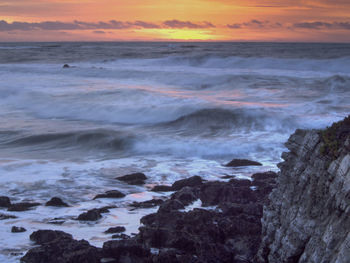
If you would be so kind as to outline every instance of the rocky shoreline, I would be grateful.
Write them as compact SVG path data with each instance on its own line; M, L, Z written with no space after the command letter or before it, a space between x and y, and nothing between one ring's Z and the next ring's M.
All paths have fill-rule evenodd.
M256 263L333 262L346 263L350 257L350 126L350 116L344 120L323 131L309 130L298 130L291 136L286 144L289 152L281 154L284 161L278 165L281 171L277 174L271 171L253 174L250 180L225 177L228 181L206 181L197 176L177 181L171 186L155 186L151 191L160 192L173 192L167 199L155 199L129 204L134 209L159 207L157 212L143 217L138 233L133 236L124 235L125 228L120 227L107 228L105 233L112 234L113 239L104 243L102 248L94 247L84 240L74 240L71 235L61 231L47 230L39 230L32 233L29 238L38 245L30 250L21 258L21 262L30 263L71 263L76 262L97 263L118 262L122 263L137 262L143 263L180 262L189 263L210 262ZM87 211L78 216L76 220L94 221L99 219L113 207L104 207ZM0 197L0 205L8 207L8 211L23 211L40 204L34 203L20 203L14 204L6 197ZM147 178L142 172L116 178L132 185L142 185ZM124 194L116 190L97 195L95 198L121 198ZM243 160L234 160L227 165L258 165L259 163ZM57 198L53 198L45 205L68 206L65 202ZM15 227L13 232L26 230ZM5 218L12 215L0 214Z

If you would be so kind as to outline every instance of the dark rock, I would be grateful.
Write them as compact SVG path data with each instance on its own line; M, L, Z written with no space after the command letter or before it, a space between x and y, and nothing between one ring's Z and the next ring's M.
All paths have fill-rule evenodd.
M44 230L40 230L35 232L30 236L31 240L35 241L39 244L41 244L41 246L33 248L28 251L25 256L21 258L21 262L30 263L76 263L80 262L85 263L100 263L101 255L100 250L95 247L91 246L87 241L83 240L78 241L73 239L70 235L61 231Z
M143 245L137 242L133 239L127 239L123 240L118 240L108 241L103 244L102 252L105 257L110 257L115 258L119 262L145 262L145 260L151 256L150 250Z
M171 199L180 201L183 205L188 205L195 201L199 198L199 192L197 189L186 186L187 187L185 187L173 194L172 193Z
M254 181L269 180L277 178L277 174L275 172L269 171L268 172L260 173L256 173L251 176L251 177L253 180Z
M156 192L167 192L174 191L172 187L172 186L161 185L158 185L154 186L151 190L151 191Z
M11 232L13 233L17 233L24 232L26 231L26 229L22 227L18 227L14 226L11 228Z
M150 200L142 202L133 202L133 203L129 205L136 208L150 208L155 207L161 205L164 201L161 199L153 199L151 200Z
M61 200L61 199L57 197L52 197L54 198L50 198L52 199L50 200L44 205L49 206L64 207L68 207L68 204L67 204Z
M247 179L232 179L228 182L232 185L236 187L244 187L251 186L251 181Z
M140 185L144 184L144 182L147 178L145 174L141 173L134 173L130 174L115 178L116 179L127 183L133 185Z
M121 192L117 190L110 190L112 191L108 191L104 194L99 194L97 195L93 198L94 200L100 198L119 198L126 197L124 196L126 195Z
M233 160L226 164L225 166L228 167L233 167L250 166L262 166L262 164L258 162L245 159L233 159Z
M23 202L19 203L11 204L11 205L8 209L8 211L26 211L31 209L36 206L38 206L41 204L39 203L32 203L26 202Z
M110 228L104 232L110 234L116 233L120 233L125 231L126 230L125 227L119 226Z
M51 242L57 239L72 239L72 235L69 234L62 231L48 230L39 230L34 232L30 235L30 239L38 244L43 244Z
M0 213L0 220L12 219L17 218L16 216L5 214Z
M101 212L97 209L93 209L79 215L76 219L76 220L85 221L95 221L101 218L102 218Z
M70 65L66 64L65 65L64 63L63 68L70 68Z
M10 199L6 196L0 196L0 207L7 207L11 206L11 204Z
M199 176L192 176L192 177L180 180L177 181L173 183L172 188L175 191L177 191L187 186L192 187L200 186L203 182L201 177Z
M185 207L183 203L178 200L167 200L161 205L160 206L158 211L163 212L169 212L175 210L184 209Z

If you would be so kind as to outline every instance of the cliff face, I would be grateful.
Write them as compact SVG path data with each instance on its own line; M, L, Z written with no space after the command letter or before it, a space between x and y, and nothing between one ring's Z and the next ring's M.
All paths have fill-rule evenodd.
M262 221L262 234L263 238L258 257L258 261L271 263L294 262L313 262L317 263L326 262L350 262L350 134L349 125L344 121L323 132L298 130L292 135L286 144L290 152L281 155L285 161L279 164L280 171L277 181L277 187L271 192L268 203L264 207L264 213Z

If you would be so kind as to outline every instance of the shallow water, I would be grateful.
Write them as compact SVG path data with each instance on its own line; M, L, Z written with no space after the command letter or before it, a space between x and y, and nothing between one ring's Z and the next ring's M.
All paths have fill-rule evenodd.
M140 217L157 209L130 210L129 202L148 200L162 195L147 191L155 184L171 184L176 180L195 175L199 175L208 180L216 180L225 175L249 176L256 170L277 170L276 165L284 148L283 144L296 128L322 128L346 116L350 108L350 45L342 44L205 43L0 43L0 195L9 196L13 202L27 200L44 203L56 195L73 206L57 209L40 206L28 212L14 212L18 219L0 220L0 261L17 263L19 256L10 256L12 250L23 252L32 245L28 237L35 229L61 229L100 247L110 236L102 233L112 225L125 225L128 234L137 232ZM88 224L71 220L86 210L111 204L118 206L96 223ZM145 186L129 186L113 178L139 170L149 177ZM227 168L222 165L234 158L247 158L261 161L265 166L256 168ZM128 196L117 200L91 200L95 195L113 189L123 191ZM13 225L26 227L28 232L17 234L9 233ZM53 218L62 218L66 221L61 225L49 224ZM69 63L71 68L62 68L64 63ZM3 208L0 213L8 213Z

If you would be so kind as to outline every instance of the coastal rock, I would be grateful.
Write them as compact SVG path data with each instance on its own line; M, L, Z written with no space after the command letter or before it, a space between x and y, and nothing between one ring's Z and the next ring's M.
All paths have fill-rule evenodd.
M41 205L40 203L20 202L22 203L16 203L12 204L8 207L8 211L26 211L32 209L34 207Z
M173 191L177 191L187 186L192 187L200 186L203 182L202 178L199 176L193 176L188 178L176 181L171 186Z
M46 206L64 207L69 207L69 205L64 202L59 198L58 197L54 197L50 199L45 205Z
M120 198L125 197L125 194L117 190L110 190L112 191L108 191L104 194L99 194L97 195L93 198L94 200L100 198Z
M141 185L145 183L144 181L147 179L146 175L142 173L133 173L131 174L126 175L119 177L114 178L116 179L125 182L132 185Z
M125 231L126 230L125 227L119 226L115 227L110 228L103 233L109 234L120 233Z
M19 233L27 231L26 230L26 229L22 227L18 227L14 226L11 228L11 232L14 233Z
M118 262L138 262L142 263L143 262L147 262L146 260L150 258L150 249L133 239L127 239L123 240L116 240L105 242L103 245L102 252L104 257L113 258Z
M99 209L93 209L79 215L76 219L76 220L85 221L96 221L102 217L101 213Z
M345 144L350 138L350 116L342 122L334 124L325 131L313 131L298 130L291 136L286 144L289 152L281 154L284 161L278 165L281 170L277 178L277 185L270 195L264 209L262 224L262 234L263 238L256 261L274 263L301 262L316 263L321 262L349 263L350 253L349 247L350 241L350 150Z
M21 262L30 263L71 263L75 262L94 263L100 263L101 255L100 250L95 247L91 246L87 241L83 240L78 241L73 239L70 234L65 233L61 231L43 230L38 230L40 231L33 232L30 238L41 246L30 249L25 255L25 256L21 258Z
M65 64L64 63L63 68L69 68L72 67L68 64Z
M5 207L9 208L7 207L11 206L11 202L9 198L6 196L0 196L0 207Z
M245 159L233 159L233 160L226 164L225 166L228 167L233 167L250 166L262 166L262 164L258 162Z
M172 187L173 186L161 185L158 185L154 186L151 190L151 191L156 192L167 192L174 191Z
M0 213L0 220L12 219L17 218L16 216L12 215L4 214Z

